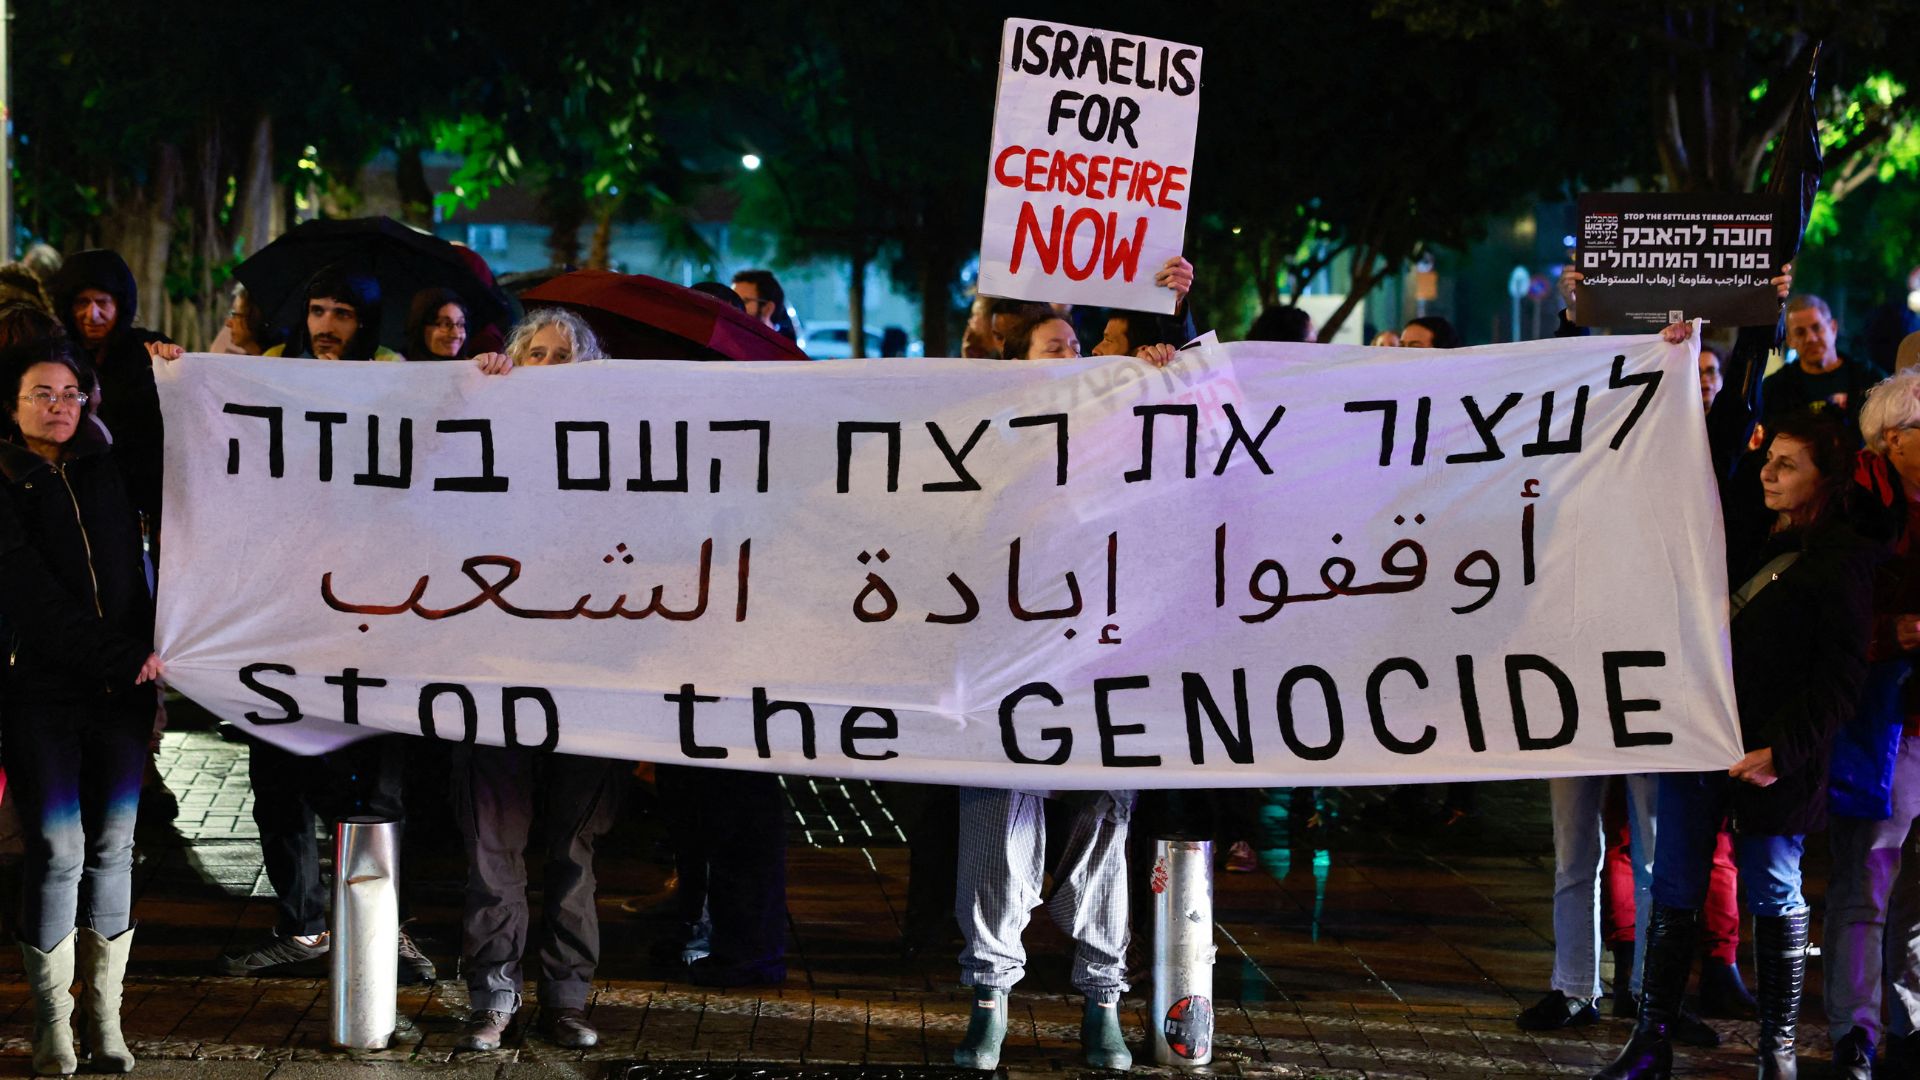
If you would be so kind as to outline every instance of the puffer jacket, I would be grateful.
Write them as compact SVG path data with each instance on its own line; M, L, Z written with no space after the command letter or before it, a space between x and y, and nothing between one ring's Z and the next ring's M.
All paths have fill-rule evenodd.
M5 494L0 499L0 626L4 626L7 654L4 675L5 696L9 703L83 700L136 693L134 679L152 649L154 610L144 565L139 520L104 436L93 423L82 423L68 446L68 458L56 466L13 442L0 442L0 476Z

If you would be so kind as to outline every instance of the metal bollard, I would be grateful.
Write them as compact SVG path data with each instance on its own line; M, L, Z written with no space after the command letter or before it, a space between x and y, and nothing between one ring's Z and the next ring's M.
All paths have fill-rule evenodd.
M1154 910L1154 960L1150 1018L1154 1062L1188 1069L1211 1062L1213 1037L1212 971L1215 955L1213 933L1212 844L1208 841L1156 840L1151 882Z
M397 822L358 816L336 823L331 949L332 1043L346 1049L385 1049L396 1029L396 992L399 925L398 876L401 825Z

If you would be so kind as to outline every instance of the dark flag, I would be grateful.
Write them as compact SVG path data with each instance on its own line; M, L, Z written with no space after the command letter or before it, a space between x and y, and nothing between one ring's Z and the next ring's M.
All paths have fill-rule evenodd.
M1804 90L1796 97L1786 124L1777 142L1766 189L1769 193L1798 195L1798 217L1791 251L1797 256L1821 182L1824 162L1819 140L1819 127L1814 102L1817 78L1817 67L1821 45L1816 43L1809 63Z
M1741 327L1728 363L1727 391L1721 394L1708 416L1709 429L1718 432L1726 425L1739 429L1739 436L1721 435L1712 445L1731 449L1730 459L1714 461L1716 472L1724 483L1748 442L1763 410L1761 386L1770 354L1782 344L1785 332L1783 311L1772 326ZM1814 99L1821 42L1814 45L1803 90L1795 99L1787 121L1777 141L1766 188L1769 193L1798 196L1789 261L1799 253L1824 168Z

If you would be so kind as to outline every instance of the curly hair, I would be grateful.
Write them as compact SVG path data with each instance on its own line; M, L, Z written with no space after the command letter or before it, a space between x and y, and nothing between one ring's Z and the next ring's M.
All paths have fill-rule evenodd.
M543 307L530 310L515 326L505 345L505 351L515 364L524 363L534 335L544 328L558 327L566 334L571 344L570 362L580 362L603 359L605 355L595 334L582 317L567 309L556 307Z

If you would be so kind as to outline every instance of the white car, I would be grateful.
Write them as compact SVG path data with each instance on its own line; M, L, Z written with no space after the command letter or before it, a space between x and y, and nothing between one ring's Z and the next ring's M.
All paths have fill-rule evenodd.
M814 360L850 358L850 326L844 321L806 324L799 345ZM878 357L882 355L883 334L871 328L866 328L863 335L866 343L865 357ZM916 357L923 355L923 342L911 340L906 343L905 355Z

